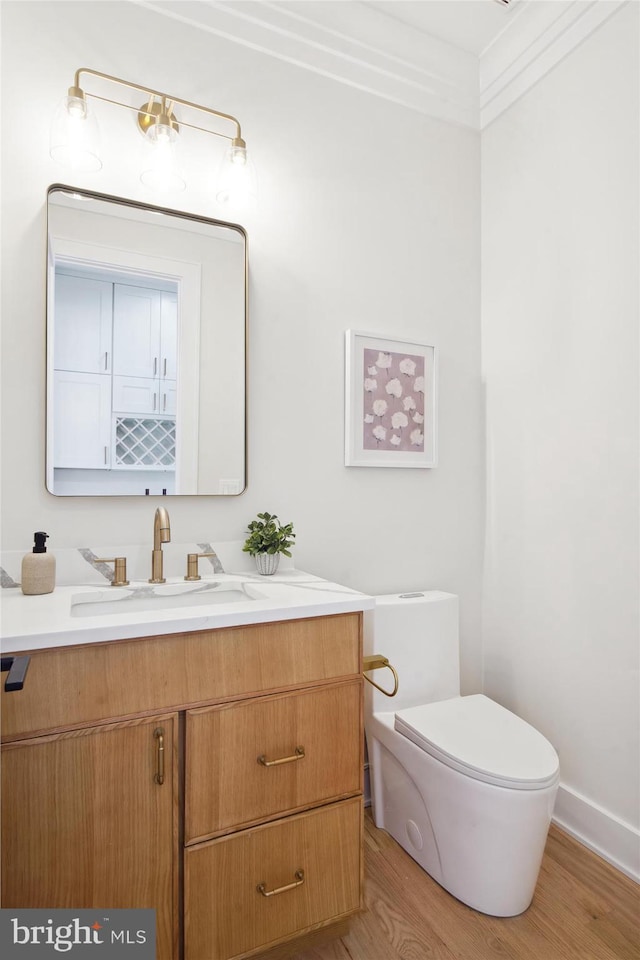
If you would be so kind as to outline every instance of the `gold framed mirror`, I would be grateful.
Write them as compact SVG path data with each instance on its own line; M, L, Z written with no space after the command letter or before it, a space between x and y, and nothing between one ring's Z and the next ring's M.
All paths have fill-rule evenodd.
M46 487L55 496L239 495L246 487L246 409L248 257L246 233L241 226L58 184L49 187L47 209L47 390Z

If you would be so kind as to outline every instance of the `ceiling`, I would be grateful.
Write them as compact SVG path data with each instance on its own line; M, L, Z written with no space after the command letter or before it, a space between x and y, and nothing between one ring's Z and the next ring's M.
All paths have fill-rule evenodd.
M621 7L627 0L509 0L508 4L495 0L131 0L149 9L321 76L429 116L476 130L484 128Z

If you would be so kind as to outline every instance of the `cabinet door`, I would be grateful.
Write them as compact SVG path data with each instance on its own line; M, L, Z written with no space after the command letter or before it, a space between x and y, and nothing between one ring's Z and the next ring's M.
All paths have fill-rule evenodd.
M175 417L177 410L177 380L160 380L159 397L159 411L161 415L166 415L170 417Z
M175 380L167 380L119 376L113 376L113 411L120 413L129 413L139 415L145 415L149 414L174 417L176 413L176 389L177 385Z
M161 356L159 372L161 379L177 380L177 347L178 327L177 304L177 294L163 292L161 296L161 321L160 352Z
M290 938L305 931L345 918L360 909L362 802L359 797L186 849L185 857L185 960L227 960Z
M63 370L105 374L111 372L112 330L112 297L113 285L108 282L65 274L55 273L55 317L54 368Z
M113 372L118 375L151 378L160 376L160 337L161 295L160 291L122 284L114 284L113 337Z
M110 466L111 428L111 376L107 375L62 371L54 371L54 468L67 468L104 469Z
M157 957L168 960L176 956L177 898L177 715L171 715L92 728L5 745L2 751L2 907L7 908L143 908L156 908ZM163 736L164 783L157 782L160 762L159 729Z
M119 413L144 414L158 414L160 405L160 383L158 379L141 377L113 376L113 410Z

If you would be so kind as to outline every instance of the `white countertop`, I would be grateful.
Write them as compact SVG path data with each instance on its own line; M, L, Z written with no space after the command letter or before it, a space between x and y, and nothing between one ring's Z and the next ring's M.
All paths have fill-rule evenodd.
M196 582L186 582L181 578L170 578L160 588L143 581L132 581L128 587L98 587L94 584L57 587L52 594L25 597L19 589L2 589L0 619L2 653L8 654L97 642L215 629L225 627L361 611L374 608L374 598L299 570L289 569L266 577L251 573L233 574L229 573L207 576ZM225 601L226 592L232 600Z

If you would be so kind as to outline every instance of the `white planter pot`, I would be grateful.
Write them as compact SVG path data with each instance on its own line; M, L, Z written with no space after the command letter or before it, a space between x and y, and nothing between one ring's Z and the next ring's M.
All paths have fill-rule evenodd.
M261 575L271 575L277 572L280 556L279 554L274 554L260 553L255 555L256 566L258 571Z

